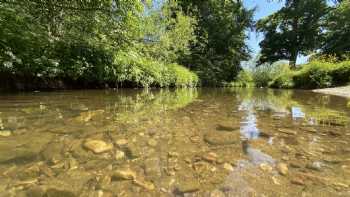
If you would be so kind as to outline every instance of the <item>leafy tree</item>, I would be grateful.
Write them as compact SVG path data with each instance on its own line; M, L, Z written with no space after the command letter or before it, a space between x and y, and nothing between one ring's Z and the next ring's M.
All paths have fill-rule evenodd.
M147 13L142 19L141 26L142 33L141 38L142 41L139 47L141 52L146 56L166 62L177 62L179 58L190 53L189 47L190 41L195 41L194 30L194 25L196 24L196 20L192 17L185 15L175 0L168 0L159 5L148 8Z
M327 18L327 23L326 40L323 47L323 53L336 55L339 57L348 53L350 53L350 1L346 0L337 5L330 13Z
M204 83L212 83L216 84L225 81L232 81L238 73L240 69L240 62L247 59L249 56L249 51L245 41L246 37L245 30L250 27L252 20L252 16L253 10L247 10L241 1L213 0L202 1L198 0L180 0L179 3L186 13L197 18L197 23L195 31L196 41L191 44L191 54L182 59L182 62L190 68L198 73Z
M262 50L261 53L260 63L271 62L277 61L283 59L289 60L292 67L295 67L298 55L306 55L310 52L316 50L321 44L323 37L323 22L328 10L327 0L286 0L283 8L271 15L258 21L257 26L257 31L264 33L265 39L259 44Z

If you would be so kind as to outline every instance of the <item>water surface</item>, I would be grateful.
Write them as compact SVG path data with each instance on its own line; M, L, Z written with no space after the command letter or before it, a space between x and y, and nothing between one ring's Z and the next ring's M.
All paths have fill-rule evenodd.
M123 196L206 196L210 197L233 196L350 196L350 136L349 123L350 111L346 99L303 91L258 89L188 89L164 90L102 90L24 93L20 94L0 94L0 196L89 196L96 197Z

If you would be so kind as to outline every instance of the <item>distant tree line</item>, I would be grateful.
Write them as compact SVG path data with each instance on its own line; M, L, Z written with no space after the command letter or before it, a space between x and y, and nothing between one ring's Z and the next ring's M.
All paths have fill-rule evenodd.
M326 0L284 0L284 5L279 11L269 16L258 21L256 27L258 31L264 34L264 39L260 44L262 49L259 63L274 62L283 59L289 60L291 67L295 67L298 55L307 55L315 53L319 55L325 54L334 55L343 60L350 51L350 0L334 0L330 2Z

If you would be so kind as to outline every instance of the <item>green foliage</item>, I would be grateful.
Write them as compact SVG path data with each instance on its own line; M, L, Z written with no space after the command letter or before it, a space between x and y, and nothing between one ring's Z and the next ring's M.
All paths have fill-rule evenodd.
M342 59L343 54L350 53L350 0L345 0L339 4L331 11L327 17L326 24L327 31L326 32L326 39L323 45L322 50L323 48L323 53L328 54L335 54Z
M130 51L126 52L121 52L117 54L114 62L115 66L115 74L119 83L124 84L133 83L138 86L143 87L148 87L152 86L165 87L173 86L180 87L193 87L197 85L198 81L198 77L193 73L187 69L177 64L165 64L161 62L157 61L141 56L135 52Z
M191 54L182 58L182 62L197 73L204 84L216 85L225 82L230 82L235 78L240 70L240 62L247 59L249 56L249 51L245 42L246 36L245 30L251 26L252 20L253 10L246 9L241 1L212 0L204 1L198 1L194 0L190 1L186 0L180 0L179 3L187 15L192 15L197 18L198 21L195 30L196 42L192 42L191 49Z
M314 51L320 46L322 39L322 20L326 14L328 9L327 2L326 0L309 0L305 1L293 0L285 1L285 6L275 13L258 21L257 26L257 30L264 33L265 37L264 39L260 44L262 56L260 58L260 63L273 62L284 59L289 60L292 66L295 66L298 55L307 55L310 51Z
M184 15L174 0L165 1L158 10L154 10L150 7L152 2L144 2L136 0L114 1L104 0L91 1L85 0L62 1L54 0L35 1L31 0L25 0L18 3L11 1L0 2L0 63L0 76L8 76L17 79L25 78L31 81L38 79L45 81L62 80L69 83L91 84L95 85L106 84L114 85L121 84L143 87L155 86L162 87L175 86L188 87L196 86L199 80L195 74L177 63L180 57L189 53L189 42L194 40L194 26L196 22L194 18Z
M305 88L322 88L335 86L344 85L350 82L350 61L336 62L326 62L318 60L315 60L303 66L301 70L295 72L293 79L296 87Z
M264 64L266 65L262 65L254 69L253 72L254 83L255 83L257 87L268 87L270 81L272 81L274 76L274 69L268 64Z
M159 9L153 8L149 8L146 15L142 17L142 23L140 23L142 31L142 35L141 39L145 41L139 43L139 48L142 53L148 57L162 61L167 62L177 62L179 59L181 57L189 54L189 45L190 41L195 42L194 31L194 25L196 24L196 20L192 17L185 15L175 1L169 0Z
M276 72L275 72L273 80L270 83L269 81L269 86L275 88L293 88L294 86L293 76L293 72L287 64L277 64L277 68L275 68Z
M244 70L243 70L241 71L240 71L235 80L235 81L230 83L229 86L234 87L255 87L254 80L252 73L248 71Z

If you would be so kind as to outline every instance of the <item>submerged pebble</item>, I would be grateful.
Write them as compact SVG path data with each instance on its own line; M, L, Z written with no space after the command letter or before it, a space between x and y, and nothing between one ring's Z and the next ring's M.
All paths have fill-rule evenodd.
M0 130L0 137L8 137L12 135L12 132L9 130Z
M157 146L158 142L156 140L152 139L150 139L147 144L152 147L153 147Z
M115 158L116 160L120 160L124 158L125 157L125 153L123 151L119 150L117 150L115 154Z
M192 180L188 180L188 181L181 182L181 183L177 185L176 190L179 193L190 193L195 192L199 190L200 186L198 182Z
M261 163L259 166L261 170L265 171L266 172L271 172L273 168L272 167L272 166L266 163Z
M283 163L278 163L276 167L278 171L281 175L285 175L284 176L288 174L288 168L287 164Z
M208 144L213 145L227 145L234 144L240 142L240 136L239 132L210 132L204 135L204 139Z
M295 130L283 128L278 129L279 132L290 135L296 135L297 133Z
M136 173L130 169L120 169L115 171L114 171L112 175L112 179L117 180L134 180L136 177Z
M235 170L234 169L232 165L228 163L224 163L223 166L224 169L231 172Z
M314 163L310 163L306 165L306 168L317 171L322 171L322 166L324 165L320 162L312 162Z
M113 149L113 145L104 141L101 140L87 139L84 144L83 146L87 149L92 151L93 152L97 154L109 151Z
M119 146L126 146L124 145L128 144L128 140L124 139L118 139L117 141L116 139L116 144Z
M143 188L147 190L153 190L155 189L155 185L151 182L141 180L137 179L134 179L133 182L134 184Z

